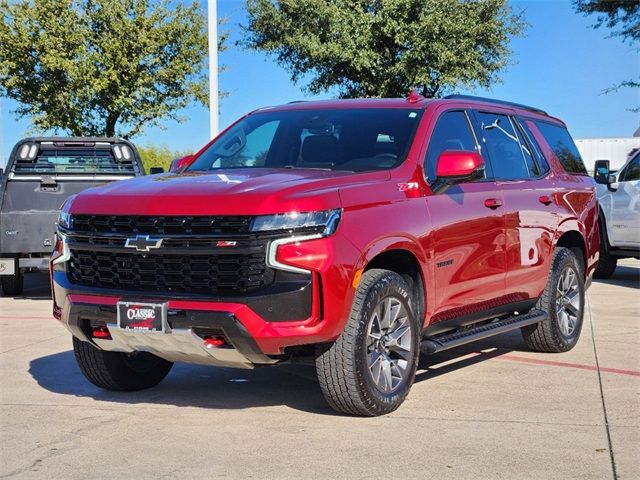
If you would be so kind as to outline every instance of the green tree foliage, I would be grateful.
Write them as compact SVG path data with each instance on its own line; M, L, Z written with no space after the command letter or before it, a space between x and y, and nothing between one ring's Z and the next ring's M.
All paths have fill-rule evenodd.
M176 112L196 100L207 105L208 93L205 67L208 58L205 16L198 1L189 6L170 0L0 0L0 93L17 101L19 105L15 114L29 117L38 131L62 131L77 135L118 135L131 137L164 119L184 120ZM220 47L224 48L224 35Z
M574 0L574 6L577 12L587 15L596 15L596 22L594 27L597 28L604 26L612 30L612 36L618 36L622 37L623 41L627 41L631 44L637 44L640 40L640 0ZM622 88L640 88L640 79L634 78L621 81L618 85L605 89L603 93L607 93L616 91ZM640 106L630 110L636 112L640 111Z
M620 36L625 40L629 40L632 43L640 40L640 1L636 0L574 0L574 6L577 12L587 15L596 14L596 22L594 26L597 28L604 26L611 29L616 29L611 35Z
M279 63L289 70L294 81L309 80L307 87L311 93L336 90L341 97L402 97L415 86L424 96L433 97L460 87L488 87L499 80L498 74L509 62L510 55L509 42L511 37L521 35L526 27L521 15L514 13L505 0L247 0L249 22L245 27L244 46L273 54Z
M143 146L137 146L137 148L146 172L149 173L151 167L161 167L168 172L171 162L175 159L190 155L195 152L189 151L175 151L164 145L163 146L151 145L147 145Z

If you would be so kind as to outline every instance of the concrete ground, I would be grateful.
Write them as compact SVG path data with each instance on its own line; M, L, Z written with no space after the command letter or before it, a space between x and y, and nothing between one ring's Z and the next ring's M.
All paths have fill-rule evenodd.
M339 478L494 479L605 478L640 479L640 261L624 261L610 281L594 283L588 294L590 305L579 344L570 353L553 355L528 352L518 331L428 358L406 402L397 412L381 418L352 418L335 414L325 405L312 367L286 365L248 372L177 364L165 381L154 389L136 393L116 393L99 390L83 378L74 361L69 333L51 317L46 275L30 275L25 297L0 299L0 477L64 479L109 478Z

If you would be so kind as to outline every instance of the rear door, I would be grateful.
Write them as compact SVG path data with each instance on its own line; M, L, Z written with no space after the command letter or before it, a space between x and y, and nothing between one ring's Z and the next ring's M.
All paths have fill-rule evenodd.
M427 197L427 202L433 227L432 231L435 290L435 302L431 324L456 319L456 321L468 319L501 303L504 295L505 269L505 225L502 194L495 181L491 179L491 172L485 172L486 178L455 185L443 191ZM432 184L436 179L436 164L440 153L450 150L481 151L473 132L467 112L463 110L449 110L440 115L431 135L425 160L425 173L428 183Z
M525 124L507 111L496 112L486 111L476 111L475 115L480 136L492 166L493 175L497 185L503 194L506 235L505 241L506 257L506 279L505 296L509 303L525 302L540 295L545 285L559 208L556 201L554 185L549 173L550 169Z

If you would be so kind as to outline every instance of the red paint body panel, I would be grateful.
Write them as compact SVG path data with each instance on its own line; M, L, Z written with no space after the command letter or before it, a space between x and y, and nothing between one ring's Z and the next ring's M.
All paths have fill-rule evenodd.
M447 100L408 102L404 100L383 99L294 103L270 110L298 110L308 108L425 108L405 162L393 169L366 173L296 169L236 169L210 173L163 174L114 183L82 192L66 207L71 214L112 215L255 215L342 209L342 218L334 235L281 249L277 260L313 271L314 293L312 317L296 322L267 322L243 303L171 299L168 308L231 312L245 327L265 354L279 354L288 346L333 341L340 335L348 319L355 290L353 277L380 254L394 250L405 250L417 260L424 287L425 303L424 326L502 303L538 298L546 283L553 248L564 233L575 232L584 240L587 278L591 275L597 262L598 249L597 210L594 186L590 177L567 174L532 121L526 122L552 168L543 178L521 181L476 181L454 185L443 191L433 191L425 179L423 164L430 137L439 116L447 110L480 108L494 112L560 123L557 119L527 110L471 101ZM68 314L69 302L114 305L120 298L92 294L53 298L57 305L62 305L62 317Z

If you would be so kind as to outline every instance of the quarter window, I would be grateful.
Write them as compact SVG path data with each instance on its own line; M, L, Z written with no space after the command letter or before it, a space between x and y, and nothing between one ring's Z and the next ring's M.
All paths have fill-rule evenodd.
M551 148L562 165L566 172L577 174L587 174L587 171L581 158L580 154L567 129L562 126L536 120L535 124Z
M428 151L425 161L425 169L427 178L431 181L436 180L436 166L438 158L442 152L450 150L467 151L477 151L477 145L474 137L471 131L470 125L466 113L462 111L451 111L445 113L439 118L430 138Z
M523 148L518 138L518 136L508 116L504 115L489 113L478 113L478 118L480 125L484 143L489 155L493 169L493 174L496 179L521 179L530 177L529 170L526 163ZM531 157L531 151L527 152Z

